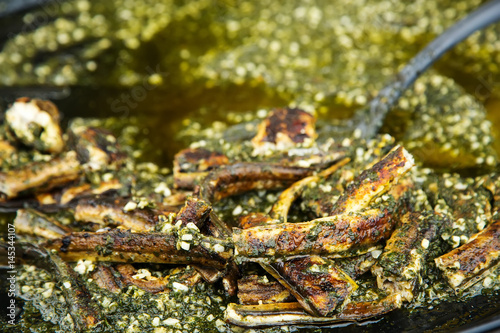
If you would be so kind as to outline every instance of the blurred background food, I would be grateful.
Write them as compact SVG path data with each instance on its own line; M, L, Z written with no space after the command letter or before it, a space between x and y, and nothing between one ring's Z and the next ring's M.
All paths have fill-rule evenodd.
M99 2L84 0L0 0L0 99L4 108L17 97L26 95L50 99L58 105L66 119L77 116L96 117L135 117L144 133L153 144L149 156L164 164L169 164L174 153L184 144L175 137L182 126L199 122L202 127L217 120L242 121L242 112L287 105L302 107L325 119L344 118L363 105L422 47L452 24L484 2L480 0L440 1L359 0L355 1L277 1L209 0L190 1L150 0L118 0ZM500 123L500 24L496 24L472 36L452 50L408 92L390 116L384 129L403 141L427 165L457 169L495 166L497 160L490 121L498 128Z

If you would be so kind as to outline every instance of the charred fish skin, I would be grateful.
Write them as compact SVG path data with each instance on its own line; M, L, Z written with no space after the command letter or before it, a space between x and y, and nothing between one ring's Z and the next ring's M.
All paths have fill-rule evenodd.
M176 154L174 158L174 165L173 169L174 175L174 183L177 188L190 189L194 189L195 185L201 181L211 171L217 168L230 163L226 155L216 151L212 151L202 148L187 148Z
M287 223L288 213L293 202L300 197L306 187L312 183L318 181L323 178L325 178L336 172L341 168L350 162L350 158L344 158L336 163L332 166L320 172L316 175L310 176L302 179L293 184L281 193L276 203L272 207L269 213L269 218L267 223Z
M17 139L25 145L29 146L41 151L56 154L60 153L64 150L65 146L60 125L59 126L60 117L58 109L52 102L38 99L32 99L25 97L16 100L10 108L5 112L5 118L7 126Z
M359 210L367 207L370 202L375 196L379 195L388 190L391 185L399 180L408 170L414 166L414 161L412 156L401 146L396 146L383 158L369 169L364 171L355 179L353 183L348 186L345 192L339 199L335 205L331 215L342 213L346 211L350 212Z
M309 222L293 223L287 223L242 229L233 228L233 237L237 259L264 262L289 257L314 254L333 257L342 257L359 255L379 246L380 242L388 238L392 232L395 222L391 213L375 209L362 212L343 214L314 220Z
M351 293L357 288L357 284L331 261L317 256L307 256L309 257L295 258L267 265L263 264L263 267L280 282L289 289L306 311L313 315L326 316L330 316L339 311L349 302Z
M94 198L79 200L75 208L74 216L76 220L81 221L97 223L104 226L111 225L118 225L135 231L139 231L143 232L153 230L158 222L158 214L149 208L145 209L138 209L131 211L126 211L125 208L128 200L122 199L113 199L98 197L99 198Z
M237 163L211 172L204 180L201 186L200 193L200 198L210 203L228 196L234 195L257 189L268 189L284 187L290 185L296 181L312 174L313 170L308 168L294 167L289 167L276 164L264 163Z
M56 220L37 211L32 209L19 209L17 213L14 223L17 232L38 236L47 239L55 239L66 235L72 232L72 229L60 223Z
M269 149L269 145L275 146L279 150L285 150L299 144L303 144L309 146L313 143L317 136L315 129L315 118L310 114L300 109L285 108L281 109L276 109L271 112L266 119L259 124L257 133L251 141L254 148L254 155L266 154Z
M295 301L295 299L288 290L279 283L275 281L270 281L267 276L249 275L251 276L246 276L238 280L238 290L237 294L240 304L249 305L278 303Z
M77 232L61 238L46 241L43 246L48 249L57 250L62 258L67 261L76 261L82 259L88 259L96 261L131 262L141 262L187 264L199 264L221 269L225 267L232 254L232 244L210 237L203 237L196 245L187 247L182 244L182 236L178 237L175 233L132 233L128 231L117 230L108 232L97 233Z
M371 140L367 142L357 139L345 140L354 146L343 147L344 141L340 147L334 149L348 149L346 156L352 160L336 172L327 177L321 178L317 182L313 182L303 191L301 208L310 213L313 218L329 216L335 208L337 203L345 195L348 187L351 186L355 189L359 187L354 185L355 179L359 179L360 175L367 170L371 169L376 163L381 161L395 146L393 137L386 135L382 135L375 140Z
M495 221L486 228L472 237L469 242L439 257L434 259L437 267L441 270L443 275L447 280L449 284L455 291L460 292L470 287L469 281L476 281L472 279L497 263L500 258L500 221L497 215Z
M238 305L231 302L228 306L225 313L225 320L232 324L245 327L263 327L289 325L325 325L343 322L353 322L360 321L375 317L378 317L401 307L402 303L400 294L394 294L378 300L367 302L354 302L347 304L345 308L339 313L330 317L312 316L306 312L299 303L288 303L253 305Z
M195 197L191 197L186 200L184 207L181 208L176 217L174 223L180 222L185 227L188 223L192 223L196 225L198 229L204 228L208 218L210 217L210 213L212 209L208 203L203 200L199 199Z
M48 190L55 187L60 186L77 179L82 175L83 171L80 164L76 158L76 152L70 151L47 162L34 162L24 166L19 169L10 170L5 172L0 172L0 201L2 196L6 199L12 199L35 190Z

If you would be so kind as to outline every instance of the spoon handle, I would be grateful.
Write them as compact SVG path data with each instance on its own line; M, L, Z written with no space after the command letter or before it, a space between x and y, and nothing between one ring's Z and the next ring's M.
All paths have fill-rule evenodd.
M354 124L362 131L364 138L373 138L377 133L382 125L386 115L405 90L428 68L444 54L448 50L471 35L472 33L500 20L500 0L492 0L477 9L455 24L435 39L422 50L397 74L396 78L383 88L373 100L364 108L358 111L354 117Z

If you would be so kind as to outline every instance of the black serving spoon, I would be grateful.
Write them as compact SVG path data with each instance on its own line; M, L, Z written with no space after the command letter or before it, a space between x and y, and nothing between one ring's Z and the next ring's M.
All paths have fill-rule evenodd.
M369 102L367 106L357 111L353 117L348 121L351 128L357 128L361 130L362 137L367 138L373 138L380 129L387 114L405 90L427 69L447 51L454 46L468 37L474 32L482 29L493 23L500 21L500 0L493 0L483 5L449 28L443 33L435 39L422 50L397 74L395 79L378 92L377 96Z

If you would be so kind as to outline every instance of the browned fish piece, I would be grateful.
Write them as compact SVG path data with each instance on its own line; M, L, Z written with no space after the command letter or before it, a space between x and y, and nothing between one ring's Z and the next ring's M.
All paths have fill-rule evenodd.
M357 284L331 261L314 255L306 257L295 258L267 265L261 264L265 269L291 292L307 312L313 315L326 316L330 316L342 309L349 301L353 291L357 289Z
M75 151L70 151L47 162L35 162L22 167L18 169L11 170L6 172L0 172L0 195L7 199L11 199L31 190L45 191L55 187L60 186L75 180L81 176L83 170L77 159Z
M239 227L244 229L249 228L266 225L269 224L275 224L276 220L273 219L267 214L259 212L252 212L239 218L238 225Z
M138 262L177 264L199 264L220 269L225 267L227 262L232 256L232 245L226 241L206 236L202 237L197 244L192 246L187 250L177 246L179 241L178 237L173 233L133 233L121 230L115 230L108 232L97 233L83 232L73 233L65 237L47 241L44 245L45 248L57 250L62 258L67 261L77 261L81 259L88 259L94 261L121 262Z
M213 171L205 178L201 186L200 193L200 197L210 203L215 200L219 200L225 197L243 193L251 190L279 188L291 185L296 181L312 174L313 170L308 168L292 167L266 163L236 163L238 164L229 165Z
M150 276L146 279L137 278L135 277L139 272L130 264L120 264L115 266L116 271L121 275L120 278L124 285L134 285L143 290L147 291L151 293L156 293L165 291L168 287L168 278L159 278Z
M223 165L229 164L228 157L221 153L212 151L202 148L187 148L177 153L174 157L174 165L173 169L174 177L174 183L177 188L193 189L196 183L202 179L212 170Z
M266 276L250 275L238 280L238 290L237 295L241 304L249 305L274 303L291 302L295 300L293 296L286 288L276 281L270 281Z
M27 97L23 97L18 99L5 113L5 118L7 126L17 139L25 145L29 146L41 151L57 154L62 152L64 148L64 143L62 135L62 131L59 124L60 118L58 109L52 102L38 99L31 99Z
M85 168L95 171L104 169L110 166L118 164L122 161L125 155L121 150L114 135L109 131L101 128L87 127L80 127L76 128L72 128L69 134L69 145L77 154L78 159Z
M264 262L278 258L314 254L333 257L342 257L359 255L380 246L380 242L388 238L391 234L395 221L390 213L377 209L361 212L340 214L335 216L317 219L309 222L293 223L287 223L255 227L246 229L233 228L233 240L235 245L236 255L240 260L246 260Z
M435 259L434 259L437 266L442 272L451 287L458 291L466 289L478 280L474 278L498 262L500 257L500 220L496 220L485 229L471 237L469 242Z
M205 223L209 217L212 209L204 200L195 197L191 197L186 200L185 205L181 208L176 217L174 223L181 222L181 225L185 226L189 223L192 223L201 229L205 226Z
M184 205L177 214L173 224L180 223L181 226L185 226L192 222L198 229L202 229L208 226L208 229L212 228L212 229L216 228L211 221L211 215L212 209L206 202L196 197L189 197ZM224 272L215 268L199 265L192 265L201 275L206 282L210 283L214 283L224 276ZM223 233L217 232L217 237L223 236Z
M402 217L395 230L389 239L378 261L372 268L372 272L377 278L378 287L390 294L395 293L399 293L406 301L410 302L413 298L414 290L421 278L421 274L424 267L429 245L433 241L442 222L438 215L433 212L429 214L416 213L408 212Z
M121 288L114 274L114 269L105 265L101 263L97 263L95 268L91 275L92 278L99 287L110 291L114 293L117 293L121 291Z
M59 202L60 205L65 205L74 200L86 196L92 196L99 195L112 190L120 190L123 186L118 179L112 179L114 180L100 182L96 187L96 185L84 184L64 188L60 195Z
M31 209L19 209L17 213L14 223L17 232L39 236L48 239L55 239L66 235L72 232L72 229L63 225L56 220L46 215Z
M413 158L402 146L396 146L383 158L369 169L364 171L350 184L334 206L331 215L339 214L345 212L351 212L360 210L366 208L373 198L381 194L386 191L415 164Z
M237 292L238 286L238 280L240 276L240 272L238 266L232 261L230 261L226 267L226 270L222 279L222 283L225 290L227 294L231 296L235 296Z
M76 220L83 221L92 222L104 225L118 225L136 231L148 231L153 229L158 222L159 216L163 213L149 208L141 209L135 209L131 211L125 211L124 208L129 200L121 198L117 199L107 198L92 198L80 200L76 206L74 215Z
M64 207L68 207L76 200L87 197L93 197L97 195L107 195L112 191L121 189L122 187L118 180L110 180L112 181L102 182L96 185L91 185L87 183L79 184L71 184L65 187L53 189L47 192L35 193L34 197L18 198L2 202L0 199L0 209L7 211L16 211L20 208L24 207L28 207L46 212L53 212Z
M298 181L288 188L281 193L279 197L277 202L273 205L269 214L271 220L267 222L271 224L273 220L276 220L276 223L286 223L289 210L292 204L301 194L306 186L313 182L315 182L322 178L326 178L327 177L338 170L349 162L351 158L344 158L332 166L322 171L317 175L307 177L302 179Z
M252 143L255 148L263 146L267 143L271 143L279 146L288 147L293 146L298 143L304 143L308 138L312 143L317 135L315 129L315 119L311 114L299 109L282 108L273 110L269 116L264 121L259 124L257 135L252 139Z
M207 283L214 283L221 279L224 274L224 271L211 267L200 265L193 265L193 267L202 277Z
M354 302L347 304L345 308L339 313L330 317L312 316L306 312L299 303L285 303L254 305L241 305L230 303L227 308L225 314L225 320L232 324L245 327L259 327L285 325L324 325L348 321L360 321L380 316L401 307L401 296L397 293L378 300L366 302Z

